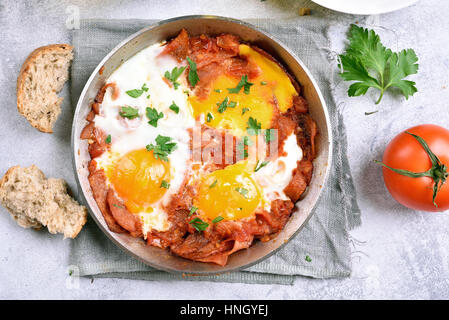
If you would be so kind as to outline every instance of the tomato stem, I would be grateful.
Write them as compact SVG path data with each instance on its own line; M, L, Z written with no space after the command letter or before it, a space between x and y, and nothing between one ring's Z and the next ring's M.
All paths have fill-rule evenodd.
M425 140L417 135L411 133L407 131L405 132L413 137L419 142L426 152L430 159L432 163L432 167L427 171L418 173L406 170L393 168L389 166L378 160L374 160L374 162L380 164L385 167L392 171L405 176L413 178L428 177L432 178L434 182L433 193L432 201L436 208L438 206L435 200L438 193L446 181L449 175L446 165L442 164L438 157L433 153L428 145Z

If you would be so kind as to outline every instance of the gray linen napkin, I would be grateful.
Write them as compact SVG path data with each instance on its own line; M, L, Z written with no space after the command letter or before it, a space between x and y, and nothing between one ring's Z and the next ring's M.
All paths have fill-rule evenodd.
M360 212L356 201L355 192L346 155L346 139L344 125L331 94L331 79L336 65L328 60L329 41L326 36L328 24L325 19L318 19L311 16L282 21L264 20L248 20L278 38L297 54L308 67L317 81L324 96L331 116L335 147L331 175L312 217L302 231L281 250L269 258L243 271L214 276L205 276L185 277L156 270L143 264L124 253L111 243L90 218L84 229L72 245L71 264L77 268L80 276L108 277L155 280L178 279L272 284L270 283L292 284L296 276L301 275L319 278L342 277L349 276L351 271L351 250L349 244L348 230L360 224ZM75 106L81 91L90 74L103 57L124 38L155 22L150 20L83 20L79 30L73 30L73 44L76 52L71 73L71 93L73 106ZM306 261L305 256L311 257L311 262Z

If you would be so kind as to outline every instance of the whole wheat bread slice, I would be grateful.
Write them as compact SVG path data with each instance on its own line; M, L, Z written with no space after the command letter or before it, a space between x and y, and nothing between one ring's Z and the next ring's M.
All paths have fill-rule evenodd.
M22 66L17 81L17 106L18 110L30 123L34 127L43 132L52 133L53 126L57 119L61 111L61 105L63 98L56 95L62 89L64 84L68 78L68 70L73 57L73 47L67 44L54 44L38 48L30 54Z
M61 179L47 179L41 170L34 165L26 168L15 166L9 169L0 181L0 201L3 206L8 209L12 216L20 226L27 228L32 227L37 229L43 226L47 226L49 233L63 233L65 238L75 238L78 234L86 222L87 216L87 211L85 207L80 205L68 195L66 182Z

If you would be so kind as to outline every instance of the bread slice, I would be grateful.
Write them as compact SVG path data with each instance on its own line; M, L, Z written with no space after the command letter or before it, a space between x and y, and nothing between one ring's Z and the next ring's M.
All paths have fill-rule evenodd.
M17 107L19 112L29 121L31 125L43 132L52 133L52 129L61 111L61 105L63 98L56 95L62 89L64 84L68 78L68 70L73 57L73 47L67 44L54 44L38 48L30 54L22 66L17 81Z
M85 207L80 205L68 195L66 182L61 179L47 179L41 170L34 165L26 168L15 166L9 169L0 181L0 201L3 206L8 209L12 216L20 226L27 228L32 227L37 229L45 225L50 233L63 233L65 238L75 238L78 234L86 222L87 216L87 211Z

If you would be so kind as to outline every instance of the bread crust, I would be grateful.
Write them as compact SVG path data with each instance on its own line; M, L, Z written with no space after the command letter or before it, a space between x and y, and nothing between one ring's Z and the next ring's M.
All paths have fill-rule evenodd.
M52 44L40 47L31 52L23 64L20 70L16 85L17 105L18 110L20 114L27 118L24 112L25 108L24 103L25 90L24 89L25 80L27 77L31 67L36 61L38 57L45 53L64 52L73 52L73 46L66 44ZM29 120L27 119L30 124L37 129L42 132L49 133L53 133L52 128L47 128L38 124L34 124Z
M0 180L0 203L9 211L11 215L21 227L39 229L45 225L51 233L64 233L64 238L75 238L79 233L87 221L87 209L83 206L78 204L67 192L67 183L61 179L47 179L44 174L37 166L33 165L27 168L17 165L8 169L4 175ZM63 197L65 206L60 208L74 215L73 206L76 206L77 213L77 221L74 223L60 215L58 216L55 215L51 216L52 220L59 216L58 222L59 226L55 226L54 222L51 226L47 224L51 221L41 217L34 217L19 209L13 209L10 204L12 200L10 190L8 190L8 184L14 177L16 170L29 170L33 171L33 176L42 179L45 184L44 193L50 191L50 194L58 194L60 199ZM40 204L40 210L48 209L50 202L44 202ZM66 223L70 223L71 229L67 231L64 226ZM51 198L51 202L56 203L62 203L58 200ZM30 190L18 191L19 193L30 192ZM14 180L11 184L15 184ZM14 201L18 201L16 197Z

